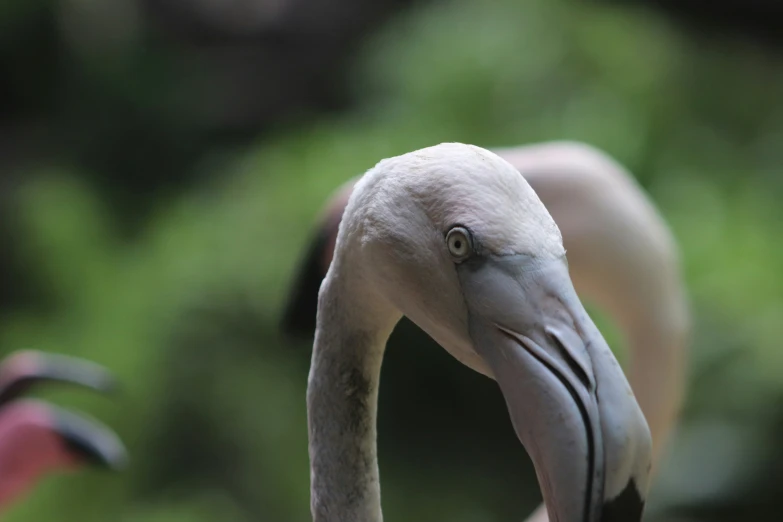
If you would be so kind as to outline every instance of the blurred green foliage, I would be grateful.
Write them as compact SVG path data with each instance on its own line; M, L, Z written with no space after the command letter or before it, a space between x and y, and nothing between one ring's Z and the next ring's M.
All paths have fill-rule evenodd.
M493 148L553 139L583 140L608 151L632 171L662 209L680 242L695 318L688 401L681 429L652 496L650 518L668 520L667 509L690 508L676 520L701 520L696 507L742 505L746 513L774 492L759 486L783 460L775 451L782 385L783 242L777 241L781 224L783 108L778 102L783 83L780 60L743 43L688 38L652 13L563 0L499 0L489 3L447 0L406 12L369 40L357 59L352 85L363 102L352 112L283 129L248 148L205 154L200 167L208 180L155 210L143 233L131 241L120 240L115 215L66 162L30 170L17 200L22 257L57 305L49 310L20 309L2 320L0 342L3 352L28 347L83 356L109 366L125 386L122 395L108 399L67 391L46 391L43 395L88 411L117 429L128 445L134 462L126 474L111 477L93 471L50 478L6 517L9 522L24 521L299 521L309 519L309 485L304 397L309 348L280 338L276 322L292 273L320 206L337 185L386 157L444 141L462 141ZM416 458L389 438L417 430L398 412L399 426L384 425L382 404L380 437L385 512L388 520L443 520L479 522L524 517L540 498L531 475L510 477L487 464L459 464L481 445L430 461ZM395 394L405 378L385 373L383 394ZM742 520L727 509L704 520ZM436 371L447 358L426 354Z

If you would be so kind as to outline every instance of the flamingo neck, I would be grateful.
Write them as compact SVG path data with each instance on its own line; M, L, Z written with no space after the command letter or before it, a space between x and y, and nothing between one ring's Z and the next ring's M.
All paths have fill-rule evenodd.
M386 342L400 315L366 288L370 285L336 276L334 267L323 283L319 297L316 332L307 392L309 447L311 467L311 510L314 522L382 522L376 439L377 402L381 365Z
M647 419L653 439L653 472L657 471L671 436L676 426L683 400L687 368L688 323L686 317L687 312L683 312L678 321L657 321L653 318L643 323L633 325L626 330L630 355L629 367L627 371L638 402Z

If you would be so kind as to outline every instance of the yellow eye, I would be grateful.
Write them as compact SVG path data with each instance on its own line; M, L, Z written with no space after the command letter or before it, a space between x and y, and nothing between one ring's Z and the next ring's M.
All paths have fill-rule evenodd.
M472 245L468 230L461 227L454 227L448 233L446 239L447 244L450 254L456 258L463 259L472 253Z

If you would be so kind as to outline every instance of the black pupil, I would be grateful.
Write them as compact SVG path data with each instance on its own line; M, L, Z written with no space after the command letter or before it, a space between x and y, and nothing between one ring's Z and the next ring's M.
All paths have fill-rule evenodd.
M461 242L460 240L456 240L454 244L455 246L455 248L460 249L461 247Z

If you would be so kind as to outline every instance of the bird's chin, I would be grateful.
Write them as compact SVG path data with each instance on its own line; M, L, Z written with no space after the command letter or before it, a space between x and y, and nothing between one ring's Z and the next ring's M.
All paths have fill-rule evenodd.
M471 349L463 349L447 348L446 350L458 361L472 370L491 379L496 380L495 376L491 367L481 356Z

